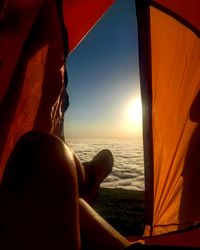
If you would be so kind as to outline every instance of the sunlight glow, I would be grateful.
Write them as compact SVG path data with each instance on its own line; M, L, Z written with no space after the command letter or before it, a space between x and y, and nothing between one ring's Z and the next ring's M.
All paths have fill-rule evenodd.
M134 135L138 135L142 134L142 109L141 98L138 96L133 99L133 100L128 103L125 114L125 128L128 133Z

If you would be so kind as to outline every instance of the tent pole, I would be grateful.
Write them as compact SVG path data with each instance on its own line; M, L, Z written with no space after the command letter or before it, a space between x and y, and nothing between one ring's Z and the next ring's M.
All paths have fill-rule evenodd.
M145 192L146 214L146 224L150 226L150 234L152 234L153 216L153 200L154 196L153 165L153 147L152 124L152 85L151 62L151 48L150 25L150 19L149 0L136 0L136 9L138 24L139 53L140 80L141 89L141 93L143 112L143 132L144 154L145 180Z

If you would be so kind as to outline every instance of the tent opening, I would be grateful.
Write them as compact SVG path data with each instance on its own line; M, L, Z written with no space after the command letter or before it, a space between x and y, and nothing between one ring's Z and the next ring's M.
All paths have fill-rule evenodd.
M114 165L112 173L107 177L101 185L100 194L96 201L95 208L119 231L126 236L133 235L142 235L144 226L144 174L143 151L142 128L142 107L141 102L139 80L137 36L137 25L134 0L118 0L98 23L85 39L81 43L70 55L67 62L68 76L68 91L70 100L70 104L65 116L65 137L67 142L75 151L82 162L90 161L100 150L107 148L112 151L114 158Z

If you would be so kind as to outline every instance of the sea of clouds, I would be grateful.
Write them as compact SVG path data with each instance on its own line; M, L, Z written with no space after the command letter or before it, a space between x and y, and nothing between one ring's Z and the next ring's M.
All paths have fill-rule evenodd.
M144 190L144 168L143 151L143 147L142 138L130 139L112 139L78 138L68 138L67 143L75 152L83 163L91 160L99 151L106 148L111 150L113 154L114 158L114 165L112 173L107 177L101 185L102 187L111 188L121 188L135 190Z

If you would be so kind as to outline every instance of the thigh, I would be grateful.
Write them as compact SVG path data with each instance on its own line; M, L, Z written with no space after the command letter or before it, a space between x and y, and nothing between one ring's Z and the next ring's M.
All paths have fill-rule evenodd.
M0 220L3 226L3 241L4 249L48 249L71 249L80 249L80 236L78 206L78 183L74 156L70 149L58 138L46 133L34 131L24 135L17 143L8 161L2 181L1 186L1 197Z

